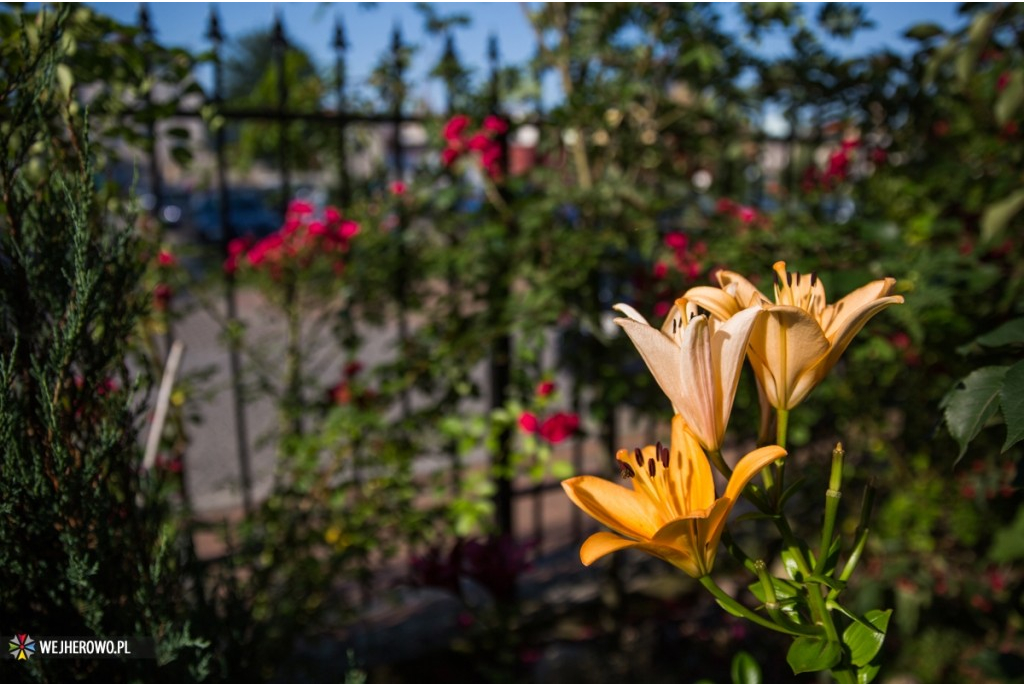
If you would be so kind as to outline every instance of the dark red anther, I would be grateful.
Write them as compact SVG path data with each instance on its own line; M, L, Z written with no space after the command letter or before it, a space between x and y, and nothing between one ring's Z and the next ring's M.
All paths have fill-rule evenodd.
M643 467L644 465L644 457L641 449L636 447L634 453L638 466Z
M616 462L619 467L620 471L620 476L624 479L629 479L635 477L635 472L631 466L627 463L623 461L617 459Z

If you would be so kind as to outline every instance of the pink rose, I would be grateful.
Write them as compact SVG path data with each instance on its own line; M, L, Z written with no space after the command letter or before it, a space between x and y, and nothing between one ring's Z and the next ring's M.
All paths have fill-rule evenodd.
M533 413L527 412L523 412L519 418L519 425L522 430L527 433L537 433L539 423L537 417Z
M542 437L553 444L560 443L575 433L579 425L578 415L566 413L557 413L544 421L540 428L539 432Z
M459 140L462 134L469 125L469 118L465 115L460 114L452 117L445 125L443 131L443 136L447 142L455 142Z
M556 387L555 383L551 381L543 381L538 384L536 391L537 396L542 397L548 397L555 391Z

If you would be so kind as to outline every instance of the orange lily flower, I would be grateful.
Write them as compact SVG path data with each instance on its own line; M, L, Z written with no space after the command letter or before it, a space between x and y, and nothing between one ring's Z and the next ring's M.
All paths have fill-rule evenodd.
M708 575L713 567L718 545L729 513L748 482L766 465L786 455L785 450L777 446L762 447L743 457L736 466L723 497L716 499L712 470L695 436L688 430L682 417L676 414L672 423L672 440L670 448L657 445L631 451L619 450L617 460L623 476L632 480L632 489L592 476L580 476L566 480L562 484L571 500L585 512L615 532L597 532L585 541L580 552L581 561L587 566L609 553L628 548L638 549L669 562L696 578Z
M710 452L719 452L730 416L750 337L754 326L764 311L757 305L738 312L723 323L697 313L697 305L681 297L670 311L660 331L650 326L645 319L630 306L618 303L614 308L628 317L615 319L634 343L655 379L672 403L675 413L681 414L704 448Z
M703 286L691 288L683 297L709 311L715 318L725 321L746 307L758 304L769 313L758 321L750 337L749 357L760 389L770 405L786 412L798 405L835 365L854 337L873 316L889 305L903 303L903 296L890 295L896 279L888 278L874 281L856 290L832 305L827 303L824 287L815 274L788 273L782 260L773 266L776 275L774 304L763 295L745 278L733 272L721 271L717 274L721 288Z

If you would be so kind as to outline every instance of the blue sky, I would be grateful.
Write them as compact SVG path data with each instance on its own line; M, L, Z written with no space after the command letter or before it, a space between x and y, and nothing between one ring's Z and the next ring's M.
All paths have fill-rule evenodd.
M393 26L400 26L406 41L419 45L410 75L416 85L414 95L437 105L444 100L442 86L424 77L443 49L442 41L424 34L421 17L411 3L379 3L370 8L357 3L238 3L213 3L220 15L222 29L228 37L270 27L275 12L282 12L289 40L307 49L322 68L335 64L332 43L335 16L343 19L350 47L348 54L348 80L354 87L363 84L389 44ZM497 34L503 63L520 63L530 58L535 50L535 39L520 3L441 3L436 8L440 14L464 13L470 16L472 25L457 32L457 48L462 59L480 74L487 74L486 49L488 35ZM957 28L964 22L957 15L958 3L865 3L865 10L877 27L860 33L855 41L835 41L833 48L847 57L887 46L902 52L914 46L901 35L910 26L926 21ZM148 4L157 39L168 45L184 47L197 52L210 47L205 38L211 3L155 3ZM137 22L139 3L97 3L88 3L102 13L126 23ZM739 26L738 14L731 3L721 3L724 27L730 30ZM786 45L769 37L759 47L767 55L778 54ZM545 101L549 102L557 97L557 84L545 83ZM816 13L816 3L809 3L808 14Z

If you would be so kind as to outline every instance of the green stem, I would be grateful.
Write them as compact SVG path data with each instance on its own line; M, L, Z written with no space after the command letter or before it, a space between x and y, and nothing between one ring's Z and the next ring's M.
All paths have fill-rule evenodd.
M808 591L809 602L814 621L824 629L826 641L839 645L842 653L842 644L830 612L818 586L809 586ZM846 662L845 652L838 665L832 668L831 672L838 682L845 683L857 683L856 674Z
M777 409L777 444L784 449L786 449L788 433L788 427L789 409ZM772 498L777 505L781 503L782 496L784 491L785 460L779 460L770 467L777 469L777 481L775 484L775 492Z
M735 541L732 537L730 532L727 527L723 532L721 540L727 550L733 558L740 562L752 573L756 573L755 562Z
M832 546L839 504L842 495L841 490L844 458L845 454L842 445L838 443L832 454L832 462L828 489L826 495L824 524L822 529L821 546L814 573L820 574L824 572L828 557Z
M722 456L720 450L713 450L708 452L708 456L713 465L728 479L732 477L732 470L725 461Z
M703 576L699 580L719 602L727 610L765 628L793 636L803 636L801 635L820 637L819 633L808 627L798 626L789 627L779 625L759 615L741 604L718 586L710 576Z
M787 440L789 409L777 409L777 444L785 449Z
M787 618L781 609L775 593L775 588L764 561L759 559L753 563L755 573L758 577L765 595L765 607L774 622L779 625L795 631L806 631L810 634L815 634L813 630L799 625Z

